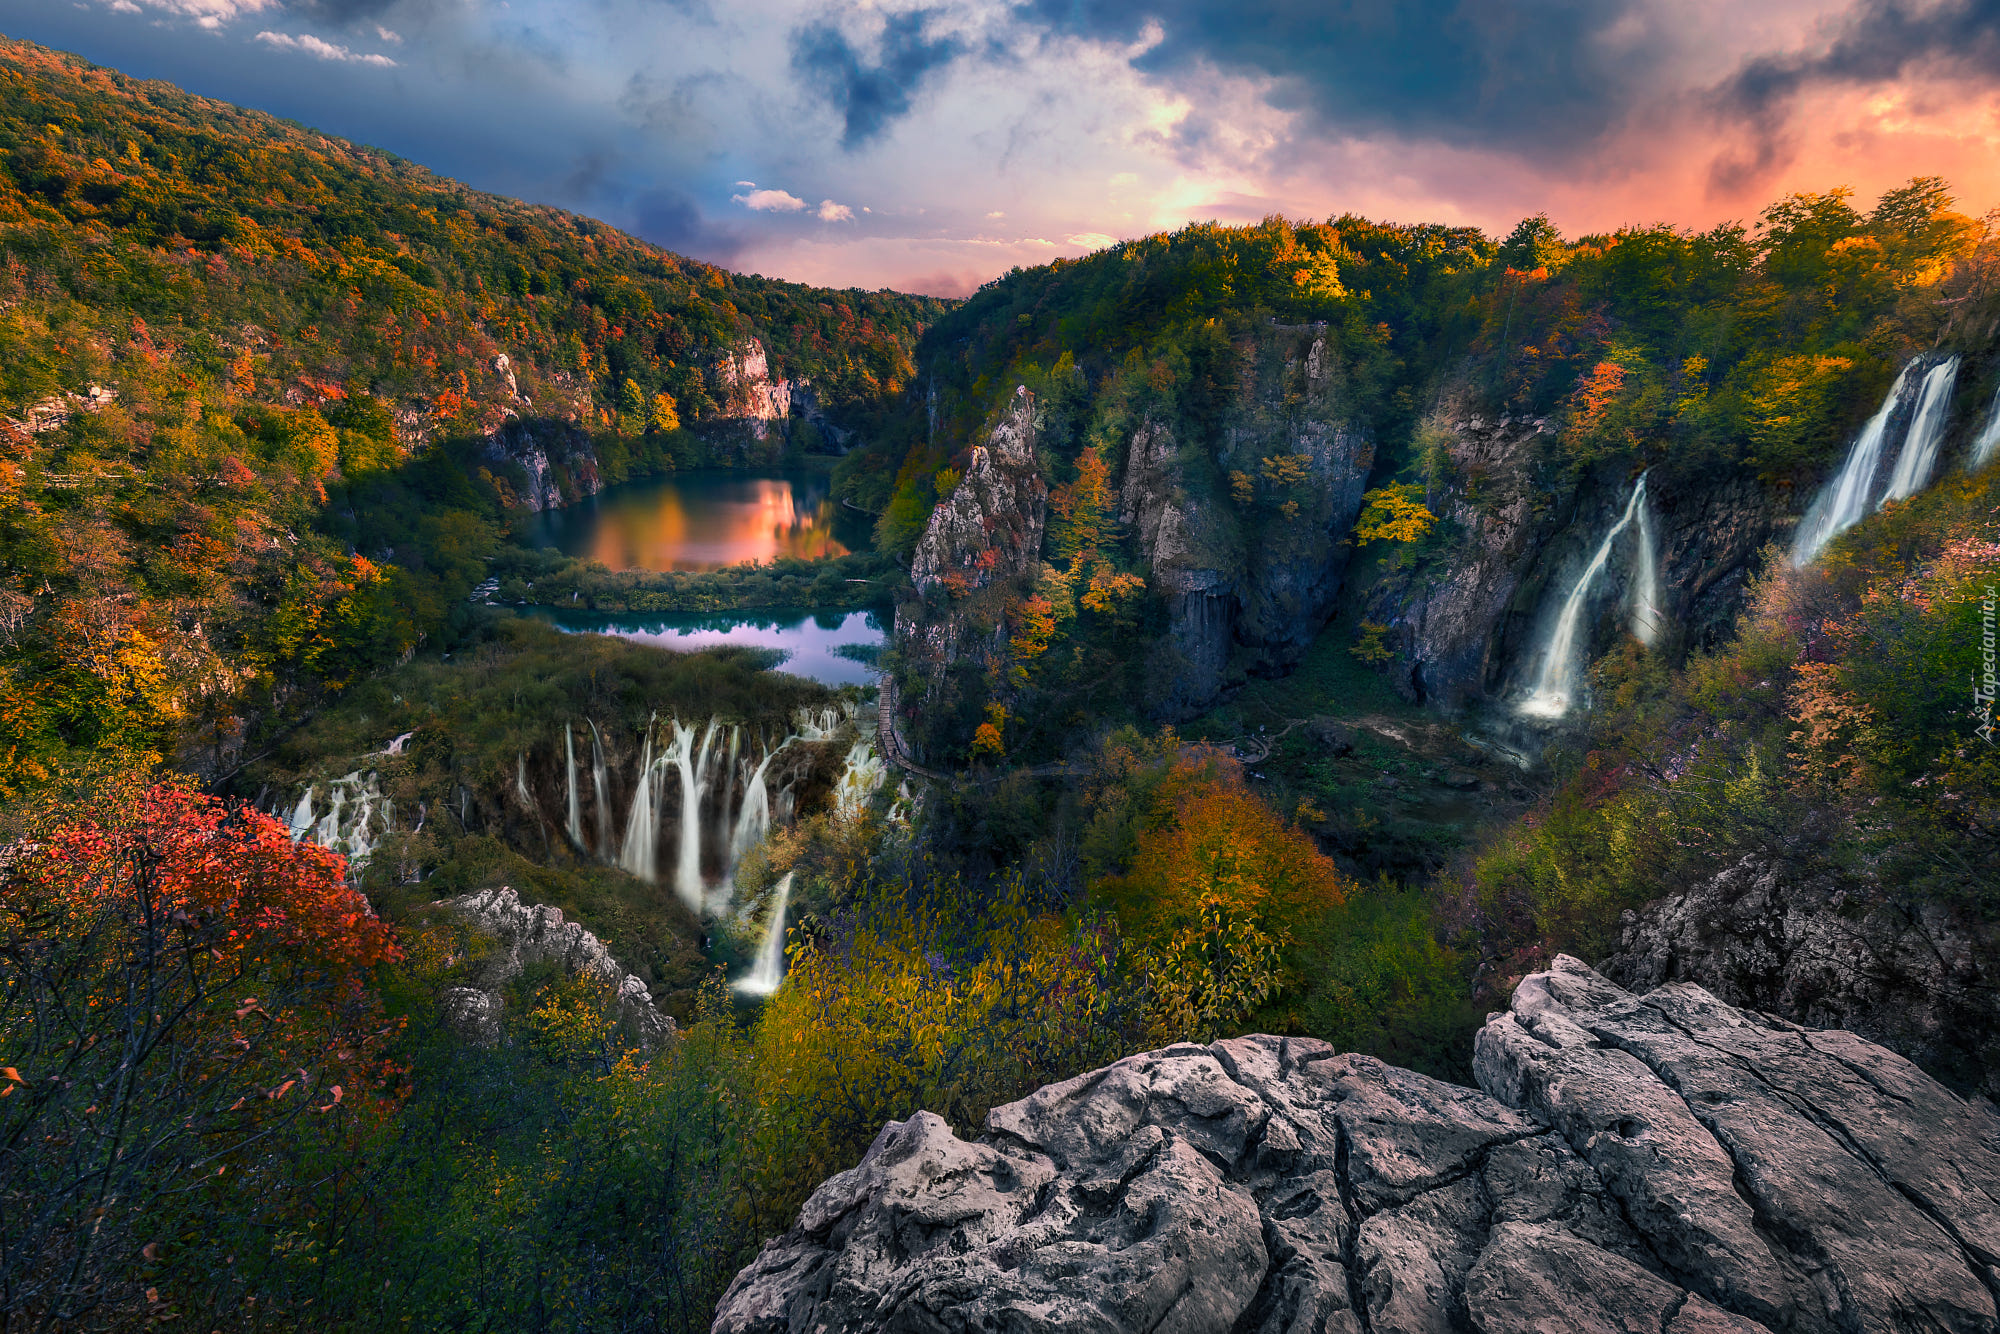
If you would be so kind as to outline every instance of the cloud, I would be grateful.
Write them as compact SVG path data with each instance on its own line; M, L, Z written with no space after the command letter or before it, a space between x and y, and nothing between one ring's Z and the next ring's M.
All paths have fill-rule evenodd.
M1539 160L1564 157L1597 140L1645 97L1667 48L1666 21L1640 0L1541 0L1537 3L1469 3L1465 0L1418 0L1330 6L1321 0L1028 0L1016 12L1023 20L1054 34L1123 45L1133 68L1157 79L1196 86L1217 74L1261 80L1273 108L1302 113L1318 127L1342 134L1382 133L1488 147ZM1196 121L1183 132L1198 135L1204 126Z
M255 40L283 50L297 51L323 60L354 63L386 68L395 67L398 62L382 54L358 53L340 44L328 42L311 34L293 35L264 30L257 34Z
M278 0L142 0L143 8L193 20L201 27L215 29L242 16L278 7ZM116 13L140 13L141 5L129 0L115 0L111 7Z
M1725 119L1743 123L1751 132L1747 145L1718 159L1711 173L1711 190L1726 192L1746 187L1791 156L1787 131L1796 102L1817 87L1887 85L1919 72L1933 89L1954 78L1974 82L1985 92L2000 75L2000 0L1948 0L1919 9L1899 0L1860 0L1836 27L1834 39L1804 50L1760 55L1748 60L1714 92L1714 104Z
M855 217L853 209L849 206L828 199L822 200L814 215L822 221L831 222L850 221Z
M963 44L954 36L927 37L926 31L939 9L918 9L887 16L879 41L877 60L868 64L840 28L823 21L792 32L792 70L844 117L843 146L851 150L881 136L893 122L909 114L913 98L929 77L963 53Z
M806 201L783 190L767 189L751 189L747 194L731 195L732 201L741 204L754 211L767 212L799 212L807 207Z
M1117 244L1117 238L1101 232L1080 232L1066 236L1065 239L1068 244L1086 247L1093 250L1105 248Z

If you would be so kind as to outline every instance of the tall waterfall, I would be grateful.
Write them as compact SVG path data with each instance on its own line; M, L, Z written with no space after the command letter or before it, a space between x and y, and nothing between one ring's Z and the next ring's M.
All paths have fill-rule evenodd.
M592 734L592 764L595 819L597 830L596 855L601 859L608 859L611 854L611 829L610 796L606 778L606 769L600 736L593 720L587 720Z
M699 811L701 791L698 781L695 752L695 728L691 725L684 727L676 718L671 724L675 738L666 759L678 769L681 782L682 797L678 862L675 883L676 892L691 910L699 914L702 904L700 861Z
M581 850L583 844L580 817L580 805L577 778L577 765L571 724L566 720L564 730L566 769L566 831L573 845Z
M1996 390L1994 400L1989 410L1987 420L1972 448L1968 462L1970 468L1976 470L1982 468L1995 456L1996 450L2000 450L2000 390Z
M769 996L777 990L783 978L785 935L785 920L793 878L790 872L779 880L775 889L770 915L751 972L734 984L736 990L752 995Z
M1635 557L1633 586L1631 593L1630 625L1634 636L1649 647L1656 642L1664 619L1663 602L1659 573L1659 552L1648 499L1639 499L1637 512L1638 550ZM1643 475L1637 489L1644 491Z
M1916 364L1913 360L1902 369L1879 408L1858 434L1841 469L1810 506L1797 531L1792 556L1794 566L1808 565L1831 539L1860 521L1868 512L1870 495L1880 462L1890 422L1909 391Z
M1949 415L1949 407L1960 359L1954 355L1930 369L1924 379L1919 404L1897 459L1883 502L1907 498L1923 488L1930 480Z
M1616 539L1635 523L1635 517L1642 512L1646 502L1646 474L1642 473L1620 518L1605 535L1588 564L1564 602L1545 650L1530 695L1517 707L1520 714L1551 719L1563 716L1570 709L1577 673L1577 634L1590 588L1607 563Z
M653 797L652 725L649 721L645 738L625 834L617 864L630 874L649 881L656 880L656 837L658 814Z
M783 748L783 742L779 748L766 754L753 771L746 787L731 839L731 862L740 859L769 829L771 809L765 776L771 761Z

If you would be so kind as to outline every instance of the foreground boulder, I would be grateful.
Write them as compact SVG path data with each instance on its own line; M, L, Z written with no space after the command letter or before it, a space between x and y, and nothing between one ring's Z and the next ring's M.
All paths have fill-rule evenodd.
M1813 1031L1727 1006L1696 985L1673 984L1636 997L1565 956L1519 986L1509 1014L1494 1016L1477 1037L1475 1068L1484 1092L1456 1087L1309 1039L1255 1036L1144 1053L993 1110L980 1140L966 1143L930 1112L886 1126L857 1166L824 1182L788 1231L739 1274L717 1310L717 1334L881 1330L1316 1334L1474 1330L1492 1334L1727 1334L1740 1331L2000 1331L2000 1123L1887 1050L1840 1031Z

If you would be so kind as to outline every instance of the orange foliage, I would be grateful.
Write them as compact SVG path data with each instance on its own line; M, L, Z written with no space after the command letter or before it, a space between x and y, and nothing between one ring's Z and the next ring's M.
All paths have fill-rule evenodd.
M1197 753L1176 763L1154 799L1151 826L1141 832L1131 870L1103 885L1126 929L1142 936L1162 935L1199 917L1204 899L1217 899L1233 912L1250 914L1281 940L1297 925L1344 902L1349 887L1336 867L1305 832L1287 823L1244 784L1240 768L1212 753Z

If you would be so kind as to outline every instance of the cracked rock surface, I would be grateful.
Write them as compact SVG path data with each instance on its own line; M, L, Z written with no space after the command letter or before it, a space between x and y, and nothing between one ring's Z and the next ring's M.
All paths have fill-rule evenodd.
M1174 1334L1376 1334L1480 1330L1488 1334L1748 1334L1752 1331L2000 1331L2000 1124L1888 1050L1841 1031L1814 1031L1724 1004L1698 986L1676 982L1637 997L1562 956L1479 1032L1474 1064L1483 1092L1443 1083L1308 1039L1254 1036L1143 1053L993 1110L979 1140L967 1142L927 1111L886 1126L857 1166L824 1182L790 1230L740 1273L717 1309L717 1334L1064 1330Z

